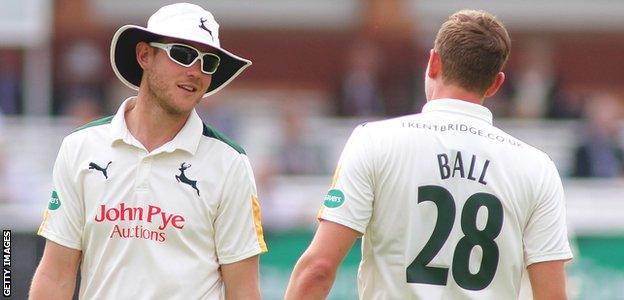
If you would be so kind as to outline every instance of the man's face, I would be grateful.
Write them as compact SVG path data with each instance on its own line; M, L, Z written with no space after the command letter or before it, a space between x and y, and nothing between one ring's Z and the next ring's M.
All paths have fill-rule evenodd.
M151 98L165 111L170 114L179 115L186 115L199 103L211 82L211 75L201 72L201 61L197 60L194 64L189 67L182 66L171 60L165 50L152 47L153 51L153 63L149 69L145 70L147 79L147 88ZM204 52L208 52L211 50L197 43L193 43L171 39L167 39L160 42L163 43L178 43L188 45Z

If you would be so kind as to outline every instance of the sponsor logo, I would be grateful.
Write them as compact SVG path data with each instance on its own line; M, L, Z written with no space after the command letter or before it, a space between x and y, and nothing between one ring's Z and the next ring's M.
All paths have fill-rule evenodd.
M89 169L94 169L101 172L105 178L106 179L108 179L107 172L108 167L109 167L112 162L113 161L109 161L105 168L101 167L95 163L94 162L90 162L88 168Z
M61 204L60 200L56 191L52 191L52 192L48 207L49 210L54 210L58 209L61 205Z
M107 207L106 204L101 204L99 209L94 218L95 222L102 223L110 222L115 224L109 236L110 239L117 238L121 238L125 239L132 238L144 239L162 242L166 240L165 230L170 229L175 230L179 230L183 229L186 220L183 216L163 211L159 206L151 205L134 207L128 206L123 202L115 207ZM137 220L145 223L141 225L136 225ZM127 222L133 224L127 227ZM155 226L155 229L146 228Z
M337 189L331 189L333 190L328 191L324 198L324 205L329 208L335 208L339 207L344 203L345 199L343 192Z

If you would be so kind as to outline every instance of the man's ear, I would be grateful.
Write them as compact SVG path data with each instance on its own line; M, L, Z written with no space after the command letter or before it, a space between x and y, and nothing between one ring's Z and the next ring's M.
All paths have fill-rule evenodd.
M139 42L136 46L135 50L136 54L136 59L138 63L144 71L150 65L151 61L151 54L153 50L151 46L149 46L149 44L145 42Z
M499 89L502 85L505 79L505 75L503 72L499 72L496 76L495 80L485 93L485 97L489 97L494 95Z
M430 50L430 55L428 63L427 72L427 76L433 79L437 78L440 73L441 69L441 62L439 53L433 49Z

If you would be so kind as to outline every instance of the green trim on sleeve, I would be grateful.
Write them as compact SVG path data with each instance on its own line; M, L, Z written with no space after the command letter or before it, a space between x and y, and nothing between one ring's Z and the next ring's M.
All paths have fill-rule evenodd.
M204 122L203 127L203 135L208 137L217 139L225 143L234 149L240 154L242 154L246 155L245 151L242 147L225 135L217 130L209 126L207 126Z
M113 119L114 115L112 115L110 116L101 118L90 122L75 129L73 132L75 132L91 127L108 124L111 123L112 119Z

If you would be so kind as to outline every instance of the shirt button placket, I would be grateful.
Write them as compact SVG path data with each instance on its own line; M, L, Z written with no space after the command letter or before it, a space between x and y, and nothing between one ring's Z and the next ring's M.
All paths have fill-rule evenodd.
M136 185L135 186L137 190L147 191L149 186L148 185L148 180L151 169L151 157L146 156L144 153L140 153L139 156L140 163L139 163L136 181Z

